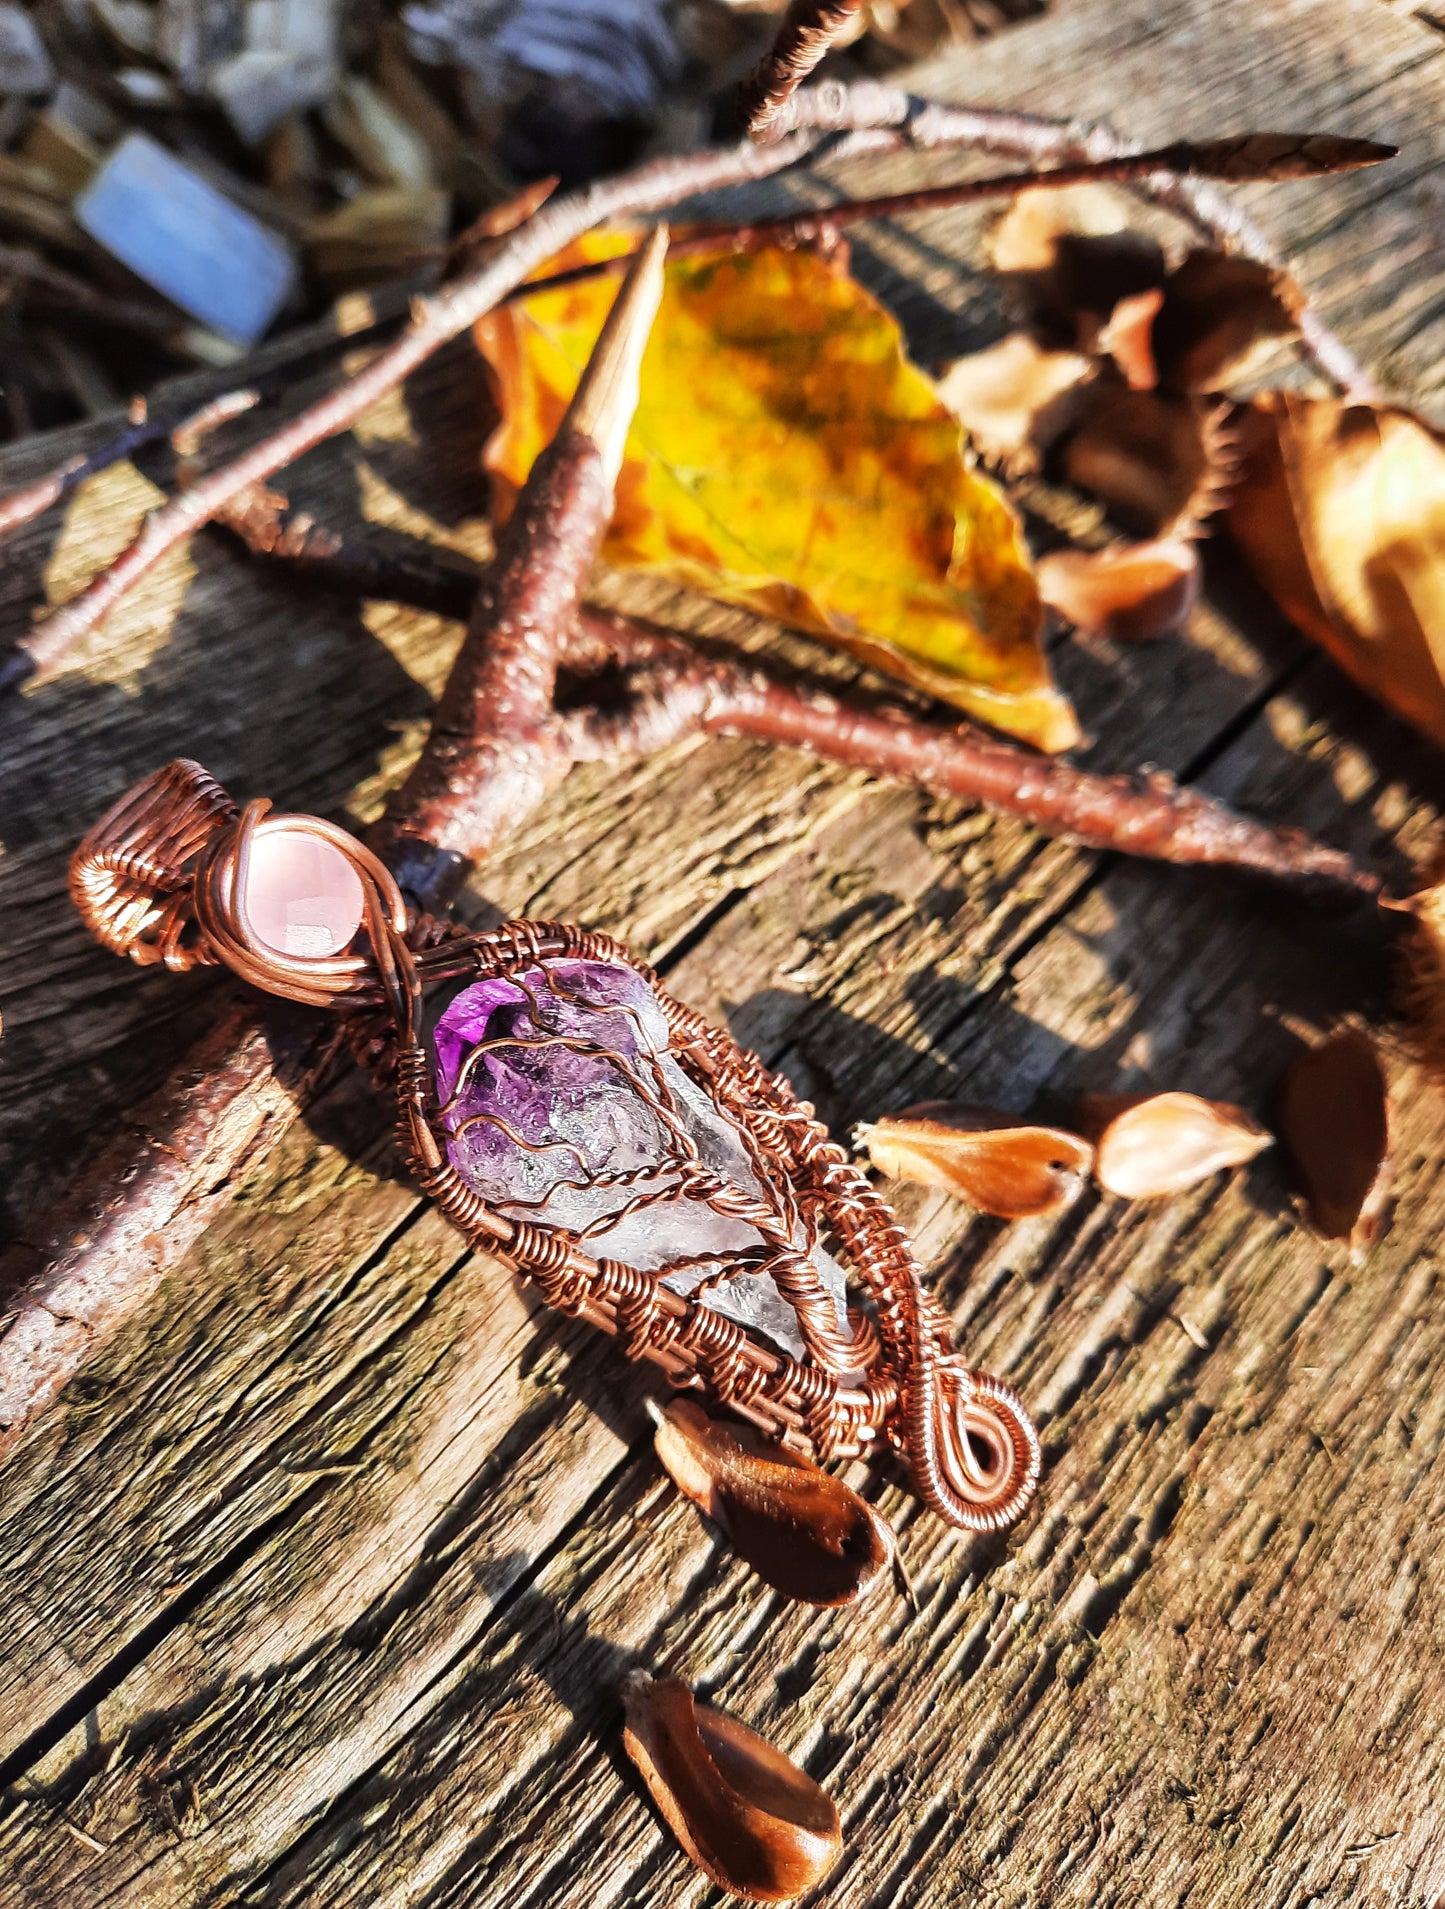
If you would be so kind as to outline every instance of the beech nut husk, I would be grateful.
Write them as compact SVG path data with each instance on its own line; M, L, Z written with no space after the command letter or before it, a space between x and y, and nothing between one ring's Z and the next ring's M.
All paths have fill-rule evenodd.
M1042 557L1035 568L1042 600L1083 633L1130 641L1152 640L1184 626L1198 598L1200 586L1199 561L1193 544L1181 538L1164 538L1142 543L1112 545L1098 551L1060 550Z
M1273 1136L1244 1110L1230 1103L1211 1101L1183 1091L1140 1096L1084 1096L1080 1103L1080 1122L1096 1136L1095 1178L1105 1190L1129 1199L1149 1199L1175 1194L1222 1170L1247 1162L1273 1143Z
M1087 1177L1093 1161L1093 1146L1076 1134L985 1109L944 1102L928 1102L855 1130L855 1139L880 1172L949 1192L977 1209L1009 1220L1056 1212L1074 1197Z
M1298 1055L1286 1074L1280 1097L1280 1131L1302 1188L1311 1222L1326 1239L1346 1239L1356 1250L1371 1244L1377 1235L1389 1184L1389 1117L1387 1080L1372 1040L1358 1029L1345 1029Z
M663 1410L650 1405L657 1427L655 1442L659 1458L674 1482L723 1531L736 1551L764 1581L787 1596L823 1607L856 1602L892 1565L896 1549L890 1526L855 1492L831 1473L744 1428L716 1421L690 1400L677 1398Z
M842 1845L836 1805L818 1785L771 1743L728 1714L697 1702L686 1684L636 1671L623 1686L626 1715L623 1743L657 1806L692 1861L723 1889L758 1902L786 1902L813 1887L834 1863Z

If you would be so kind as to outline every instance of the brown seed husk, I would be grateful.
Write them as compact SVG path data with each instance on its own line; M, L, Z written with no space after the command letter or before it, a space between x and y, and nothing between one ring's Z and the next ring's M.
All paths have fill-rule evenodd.
M1017 471L1036 468L1041 454L1076 420L1081 408L1081 388L1091 371L1090 359L1076 352L1045 349L1024 332L1015 332L988 349L954 360L938 381L939 396L960 420L977 450Z
M1396 408L1274 391L1257 398L1245 414L1245 461L1228 525L1262 584L1291 619L1322 645L1355 680L1437 742L1445 743L1445 438L1413 414Z
M1158 537L1185 516L1207 473L1205 414L1200 401L1159 391L1138 391L1101 382L1088 387L1092 400L1084 419L1062 448L1062 466L1067 481L1099 498L1122 527L1147 538Z
M1121 300L1098 335L1096 350L1112 358L1132 390L1151 390L1160 382L1153 346L1154 325L1164 301L1164 290L1157 287Z
M1301 1184L1312 1224L1325 1238L1348 1240L1353 1249L1363 1249L1377 1238L1390 1182L1388 1082L1374 1044L1363 1031L1347 1028L1297 1056L1286 1075L1281 1092L1280 1131Z
M1152 329L1151 340L1160 384L1174 391L1197 394L1222 390L1244 378L1277 341L1296 335L1304 300L1302 291L1289 275L1251 260L1211 250L1195 250L1168 277L1161 309Z
M1130 641L1151 639L1182 628L1200 595L1200 568L1194 544L1176 537L1131 544L1114 544L1097 551L1064 550L1048 553L1037 562L1036 575L1042 601L1086 634Z
M883 1519L840 1479L746 1429L713 1420L691 1401L679 1398L654 1413L657 1424L655 1443L660 1461L679 1488L724 1531L738 1554L769 1584L788 1596L823 1607L854 1603L891 1567L894 1556L893 1532Z
M1274 1137L1241 1108L1181 1091L1139 1096L1083 1096L1080 1105L1081 1124L1096 1135L1095 1179L1108 1191L1129 1199L1151 1199L1175 1194L1220 1171L1247 1162L1272 1143Z
M842 1846L837 1808L819 1786L768 1741L726 1713L696 1702L686 1683L635 1672L626 1683L624 1745L658 1807L691 1860L722 1888L758 1902L785 1902L813 1887L834 1863Z
M987 1110L934 1101L857 1129L856 1138L880 1172L946 1191L978 1209L1007 1220L1056 1212L1077 1194L1092 1166L1093 1148L1076 1134Z

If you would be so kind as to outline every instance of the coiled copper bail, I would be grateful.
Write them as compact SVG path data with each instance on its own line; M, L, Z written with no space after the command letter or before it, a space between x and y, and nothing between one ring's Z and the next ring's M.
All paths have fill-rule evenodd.
M192 879L199 852L234 823L239 810L230 796L199 763L183 759L173 761L132 787L89 830L72 857L69 872L70 896L89 929L106 948L143 966L162 963L177 973L218 962L219 957L202 939L192 900Z
M210 774L194 761L177 760L138 783L89 831L72 858L69 881L72 898L90 929L106 947L145 966L160 962L177 971L221 962L253 986L310 1006L382 1001L385 991L374 951L391 946L408 931L407 909L399 888L385 864L348 832L317 816L273 813L268 799L254 800L242 811ZM367 935L354 946L328 956L295 956L272 947L258 935L247 911L248 872L257 840L276 832L315 837L343 856L362 884Z

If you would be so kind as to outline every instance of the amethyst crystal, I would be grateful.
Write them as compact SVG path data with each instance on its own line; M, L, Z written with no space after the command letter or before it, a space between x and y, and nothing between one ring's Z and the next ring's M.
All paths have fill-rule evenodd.
M762 1191L738 1131L668 1051L668 1028L658 1003L644 979L625 965L559 958L466 987L446 1006L435 1028L437 1094L452 1163L467 1183L503 1214L586 1234L586 1250L651 1272L697 1254L716 1257L664 1276L663 1283L683 1295L732 1257L761 1246L754 1226L690 1197L659 1197L610 1225L605 1221L642 1193L663 1195L678 1184L680 1156L658 1101L695 1146L700 1163L752 1199ZM765 1272L744 1271L705 1292L701 1303L766 1334L796 1357L804 1352L794 1312ZM832 1256L815 1247L812 1258L844 1324L844 1273Z

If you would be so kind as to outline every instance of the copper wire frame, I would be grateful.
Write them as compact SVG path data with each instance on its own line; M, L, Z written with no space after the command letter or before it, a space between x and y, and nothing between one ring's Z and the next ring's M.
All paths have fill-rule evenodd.
M219 960L251 984L312 1006L387 1007L395 1030L394 1080L400 1145L417 1183L467 1238L498 1256L535 1284L547 1305L616 1336L627 1356L656 1364L676 1387L700 1390L772 1438L822 1459L863 1454L886 1442L904 1457L922 1499L950 1523L976 1530L1001 1530L1019 1517L1037 1489L1041 1447L1018 1396L998 1378L966 1367L892 1210L781 1076L666 991L653 971L616 940L566 923L514 921L480 934L449 932L431 918L412 919L386 865L346 831L315 817L274 814L263 799L239 809L199 764L174 761L130 791L90 831L71 862L71 896L93 932L112 951L179 970ZM680 1156L688 1193L754 1225L762 1242L756 1259L795 1308L806 1356L797 1358L704 1303L706 1289L741 1269L730 1265L684 1296L661 1283L677 1265L646 1271L589 1251L576 1231L498 1210L470 1187L452 1162L422 1015L426 987L505 977L533 1004L526 975L567 959L623 964L650 988L668 1025L669 1053L743 1140L760 1188L754 1199L720 1188L685 1153L689 1143L657 1092L638 1080ZM359 877L366 900L365 932L342 954L317 958L282 955L258 939L245 908L248 860L258 836L286 829L319 837L344 854ZM871 1309L850 1308L846 1333L839 1328L809 1254L824 1239L861 1285ZM643 1189L622 1210L665 1196ZM624 1069L622 1054L597 1050Z

